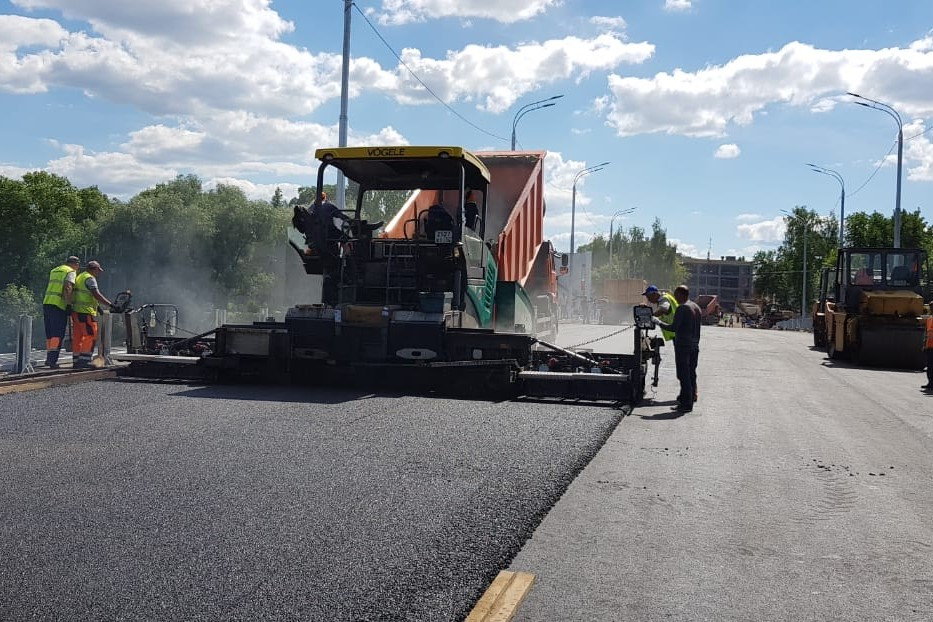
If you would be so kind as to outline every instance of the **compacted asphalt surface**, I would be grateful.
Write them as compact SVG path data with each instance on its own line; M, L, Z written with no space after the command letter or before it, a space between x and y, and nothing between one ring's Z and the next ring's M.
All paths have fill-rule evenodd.
M0 620L60 619L215 620L462 620L500 569L504 568L577 473L590 460L619 421L621 413L610 408L467 401L261 386L208 386L116 380L0 396Z

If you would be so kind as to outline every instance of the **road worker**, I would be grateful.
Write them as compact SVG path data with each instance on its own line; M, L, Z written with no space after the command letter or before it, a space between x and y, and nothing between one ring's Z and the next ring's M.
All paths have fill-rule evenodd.
M685 285L680 285L674 291L677 307L672 321L656 320L656 324L663 329L670 329L675 333L674 346L676 371L680 386L680 392L677 398L677 404L673 409L683 412L691 412L698 396L696 371L698 363L702 319L702 313L698 305L689 299L689 288Z
M666 324L672 323L678 304L674 296L669 292L659 290L655 285L649 285L642 294L656 308L653 315ZM667 329L662 329L663 338L667 341L672 341L674 337L674 331Z
M45 365L51 369L59 369L58 359L66 331L69 307L72 302L77 271L80 264L77 256L69 256L65 263L50 271L48 283L43 301L43 311L46 340L46 358Z
M114 304L101 293L96 278L104 271L97 260L88 261L85 271L78 275L75 282L72 319L73 333L73 351L75 356L74 369L86 369L92 367L91 361L98 331L97 317L99 304L110 307Z

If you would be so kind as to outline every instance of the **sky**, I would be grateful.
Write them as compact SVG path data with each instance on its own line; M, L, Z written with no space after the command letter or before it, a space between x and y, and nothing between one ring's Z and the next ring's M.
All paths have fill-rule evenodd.
M516 113L525 105L559 95L553 106L523 113L516 126L517 148L545 151L546 234L561 251L570 250L572 210L576 246L614 228L651 227L656 218L683 254L697 257L746 256L777 247L784 237L784 211L803 205L822 215L839 214L841 185L833 176L812 172L806 162L837 171L846 187L846 212L894 212L898 121L888 113L856 105L847 90L888 104L901 116L903 128L902 207L933 221L933 81L933 3L928 0L754 0L357 0L351 12L348 135L349 145L457 145L474 150L507 150ZM16 178L31 170L46 170L123 200L180 174L197 174L208 188L233 183L253 198L268 200L279 186L287 199L316 178L315 148L338 145L344 12L344 0L0 0L0 175ZM602 169L578 177L579 172L604 162Z

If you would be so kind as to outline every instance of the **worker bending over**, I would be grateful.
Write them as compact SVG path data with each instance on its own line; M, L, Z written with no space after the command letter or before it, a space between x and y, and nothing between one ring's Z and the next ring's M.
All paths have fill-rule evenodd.
M646 288L642 295L646 297L649 302L656 307L653 315L658 318L661 322L668 324L672 322L678 305L675 296L668 292L661 292L655 285L651 285ZM662 328L662 333L665 341L672 341L675 335L673 331Z
M86 369L92 367L91 361L98 330L98 326L96 318L99 304L109 307L113 306L112 302L100 293L96 278L104 271L99 262L93 260L87 263L86 270L76 277L74 295L72 320L73 328L73 351L75 356L74 369Z

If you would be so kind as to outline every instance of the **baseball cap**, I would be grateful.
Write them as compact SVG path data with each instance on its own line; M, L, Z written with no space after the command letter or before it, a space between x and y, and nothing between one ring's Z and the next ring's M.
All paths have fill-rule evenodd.
M95 268L101 271L103 271L103 269L98 261L94 260L87 262L87 268Z
M70 256L66 259L66 263L69 263L80 264L80 259L76 256Z
M660 293L658 288L654 285L649 285L643 293L642 295L645 296L651 293Z

